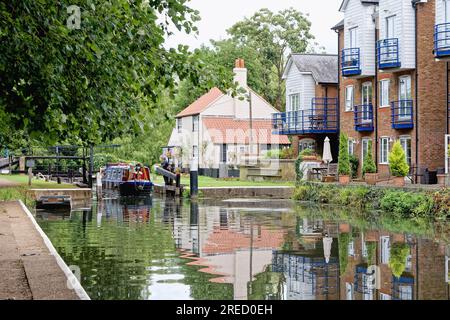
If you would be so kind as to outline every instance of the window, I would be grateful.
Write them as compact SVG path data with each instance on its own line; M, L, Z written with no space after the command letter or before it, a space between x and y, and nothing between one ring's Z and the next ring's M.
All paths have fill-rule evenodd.
M413 294L412 287L409 285L400 285L398 289L399 295L399 299L402 300L412 300L413 296L411 295Z
M389 145L389 142L390 138L386 137L382 137L380 140L380 164L388 164Z
M193 146L192 152L192 156L193 158L198 159L198 146Z
M387 294L381 293L380 294L380 300L391 300L391 296Z
M390 256L390 237L388 236L384 236L380 238L381 244L381 263L384 264L388 264Z
M411 137L409 136L403 136L398 140L400 140L400 144L401 144L406 156L406 159L409 166L411 166L412 157L411 154Z
M299 141L299 153L307 149L313 150L311 151L316 151L316 144L315 140L311 139L303 139Z
M362 256L365 258L369 257L368 256L368 250L364 237L361 237L362 247Z
M411 91L411 77L409 76L402 76L404 77L400 77L399 82L400 83L399 88L399 95L400 103L398 113L399 113L399 117L403 120L407 119L411 119L412 113L410 109L411 107L412 92Z
M372 103L372 84L371 82L367 82L362 85L362 95L361 93L362 101L362 114L362 118L363 122L369 122L372 120L370 107Z
M395 38L395 20L396 16L395 15L386 18L386 39L390 39Z
M353 111L354 107L354 87L352 86L347 86L345 89L345 111Z
M177 120L177 127L178 133L181 133L182 131L182 120L183 119L179 118Z
M354 246L354 241L353 239L350 243L349 241L348 248L348 256L353 256L355 255Z
M450 23L450 0L444 0L444 3L445 23Z
M353 138L349 138L348 143L348 149L349 155L354 155L355 153L355 145L356 143L354 139Z
M221 163L226 163L227 161L227 144L222 144L221 147Z
M198 131L199 123L199 116L197 115L198 116L193 116L192 119L193 123L192 121L192 130L193 132L197 132Z
M298 111L300 108L300 94L292 94L290 95L289 96L289 103L290 111Z
M371 139L367 138L364 138L362 141L362 152L361 163L364 163L364 160L368 153L369 149L369 144L371 143Z
M350 48L356 48L358 47L357 42L357 27L353 27L355 28L349 29L349 38L350 44L349 42Z
M353 284L351 283L346 283L346 296L347 300L353 300Z
M380 83L380 107L386 107L390 105L389 91L390 87L390 80L386 79L388 80L381 80Z

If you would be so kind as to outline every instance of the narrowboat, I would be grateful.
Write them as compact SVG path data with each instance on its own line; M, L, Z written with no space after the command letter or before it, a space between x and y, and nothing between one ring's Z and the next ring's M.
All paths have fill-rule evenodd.
M127 164L112 164L107 166L103 173L102 184L103 188L108 189L115 189L119 190L121 196L137 196L148 195L152 192L153 184L151 181L149 168L138 164L135 166Z

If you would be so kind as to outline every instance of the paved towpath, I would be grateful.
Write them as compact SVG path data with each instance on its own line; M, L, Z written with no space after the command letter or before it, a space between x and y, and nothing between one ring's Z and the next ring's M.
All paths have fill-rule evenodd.
M52 254L49 248L45 243L43 238L30 218L19 202L15 201L13 202L0 202L0 300L52 300L59 299L70 300L79 299L79 295L67 285L67 277L62 268L58 264L57 258Z

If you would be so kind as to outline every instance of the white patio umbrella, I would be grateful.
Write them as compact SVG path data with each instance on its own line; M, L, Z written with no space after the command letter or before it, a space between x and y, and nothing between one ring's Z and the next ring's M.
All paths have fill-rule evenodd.
M326 263L330 263L329 262L331 255L331 250L333 239L333 238L326 235L323 239L323 243L324 255Z
M329 172L329 165L333 160L333 158L331 152L330 139L327 137L326 137L324 142L323 155L322 160L327 163L328 169L328 174Z

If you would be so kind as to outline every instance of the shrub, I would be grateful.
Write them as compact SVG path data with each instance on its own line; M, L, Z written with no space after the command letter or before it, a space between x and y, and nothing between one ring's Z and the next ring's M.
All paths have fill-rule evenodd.
M409 167L406 160L406 156L404 151L399 141L396 141L393 146L391 153L389 155L389 164L391 172L395 177L406 177L409 171Z
M295 158L294 154L294 150L291 146L290 148L286 148L281 150L280 154L280 158L283 159L293 159Z
M400 191L387 191L380 201L380 208L384 211L393 213L394 216L398 218L417 217L423 217L428 216L432 213L433 207L433 199L429 196L424 194L420 194Z
M350 167L350 163L348 149L348 139L346 135L342 133L341 133L340 137L339 150L339 154L338 171L339 175L350 175L351 171Z
M351 154L349 155L349 159L351 167L351 175L353 179L356 179L358 176L359 160L355 155Z
M372 151L372 141L369 141L367 154L364 159L362 170L363 175L365 175L367 173L376 173L377 171L377 169L373 158Z
M410 249L408 245L403 243L394 243L392 246L390 251L389 266L394 276L398 278L402 275L406 267L406 260L410 252Z
M367 249L367 261L369 266L370 266L375 263L376 247L377 243L375 242L367 242L366 240L365 244Z
M305 156L309 156L314 155L314 152L310 149L306 149L299 153L299 154L295 163L296 176L297 182L301 181L303 178L303 172L304 171L300 170L301 164L303 161L303 157Z

